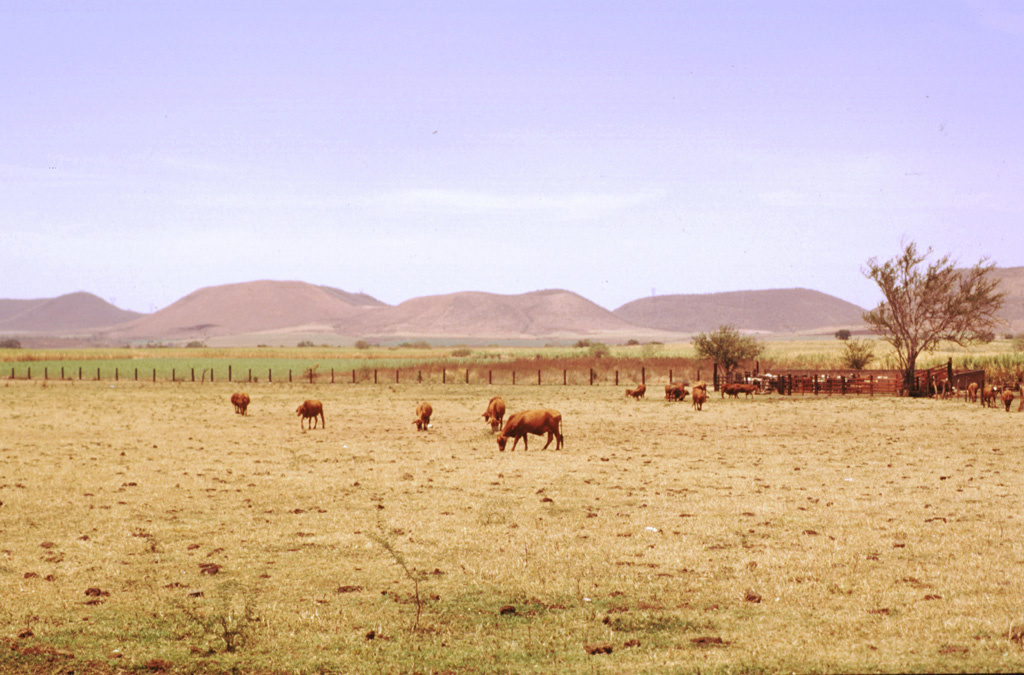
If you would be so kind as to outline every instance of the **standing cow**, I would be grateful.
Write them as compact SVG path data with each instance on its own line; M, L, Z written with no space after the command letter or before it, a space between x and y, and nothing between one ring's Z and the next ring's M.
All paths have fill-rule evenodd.
M233 403L236 414L246 415L247 407L250 402L250 397L245 393L234 393L231 397L231 402Z
M485 412L482 416L491 426L492 433L496 432L501 428L506 410L506 405L503 399L499 395L491 398Z
M707 399L707 392L706 387L701 387L699 388L695 386L691 394L692 400L692 405L695 410L701 411L703 405Z
M971 403L977 402L979 384L976 382L970 382L965 391L965 401Z
M1006 412L1010 412L1010 407L1015 395L1013 389L1005 388L1001 395L1001 399L1006 411Z
M680 382L676 382L665 386L665 396L666 400L675 401L683 401L689 393L685 386L685 384Z
M416 409L416 418L413 423L415 424L418 430L426 431L428 429L430 422L430 418L433 412L431 404L427 402L421 402Z
M561 414L557 411L549 409L536 409L512 414L497 438L497 443L500 451L504 452L508 438L514 439L513 445L510 451L514 451L519 439L524 438L524 451L528 449L528 443L527 434L542 435L547 433L547 442L542 449L546 449L553 438L557 438L556 450L562 449L564 443L561 431Z
M297 415L300 417L300 428L316 428L318 416L322 424L320 428L325 428L325 421L322 403L318 400L306 400L296 408ZM311 418L312 422L304 426L304 421Z

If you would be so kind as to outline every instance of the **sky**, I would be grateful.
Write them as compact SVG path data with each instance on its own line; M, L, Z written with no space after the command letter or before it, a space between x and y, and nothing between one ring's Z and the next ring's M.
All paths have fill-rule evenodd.
M420 296L469 291L515 294L550 288L568 289L610 310L650 295L809 287L869 309L881 301L880 291L862 272L869 259L889 260L911 241L970 266L985 257L1001 267L1024 266L1024 2L1006 1L568 0L279 0L8 0L0 5L0 298L33 299L86 290L126 310L154 312L203 287L265 279L296 280L364 293L392 305Z

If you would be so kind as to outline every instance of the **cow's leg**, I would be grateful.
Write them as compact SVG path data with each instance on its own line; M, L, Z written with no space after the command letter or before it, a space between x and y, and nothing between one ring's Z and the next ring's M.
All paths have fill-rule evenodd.
M547 441L543 447L542 450L546 450L549 446L554 436L554 435L551 431L547 431Z

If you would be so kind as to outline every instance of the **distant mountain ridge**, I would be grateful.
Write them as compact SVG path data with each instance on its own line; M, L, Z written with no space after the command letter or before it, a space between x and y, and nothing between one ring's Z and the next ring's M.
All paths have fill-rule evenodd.
M825 333L842 328L863 328L861 307L821 292L801 288L655 296L632 301L610 311L571 291L552 289L509 295L472 291L414 298L391 306L368 295L297 281L262 280L201 288L151 315L125 311L85 291L40 300L0 300L0 335L88 338L90 344L121 344L144 341L183 343L195 340L225 345L288 340L287 335L328 336L347 339L392 340L404 338L480 340L519 339L525 340L594 338L607 341L679 339L729 323L741 331L776 333ZM1024 267L995 269L1006 297L1002 315L1009 331L1024 332Z
M0 300L0 331L13 331L22 332L75 331L100 328L129 321L146 315L121 309L88 292L76 292L53 298L29 300Z
M797 288L753 291L744 291L689 295L665 295L635 300L614 310L614 314L632 323L674 332L697 332L727 324L742 330L782 333L794 333L861 324L863 309L853 304L817 291Z

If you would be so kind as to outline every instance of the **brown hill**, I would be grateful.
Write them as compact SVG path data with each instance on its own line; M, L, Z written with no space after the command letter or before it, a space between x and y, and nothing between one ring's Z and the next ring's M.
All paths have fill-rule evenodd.
M537 338L600 335L631 335L638 331L637 327L617 317L613 313L574 293L563 290L545 290L516 295L506 295L478 292L467 292L415 298L395 306L372 310L336 323L335 330L353 336L416 336Z
M145 315L121 309L88 292L77 292L53 298L25 300L0 300L0 330L14 333L31 332L77 332L103 328L127 322Z
M727 292L722 293L656 296L633 301L614 310L615 315L634 324L668 331L689 333L712 330L726 323L740 330L788 333L804 332L862 325L861 315L863 310L856 305L817 291L802 289L778 289L772 290Z
M1008 332L1019 333L1024 332L1024 267L1015 267L1011 268L998 268L994 270L993 276L1000 280L1000 289L1005 295L1003 307L999 315L1006 323Z
M330 324L343 320L368 309L387 306L366 294L352 294L338 289L295 281L258 281L203 288L158 311L106 332L110 339L201 340L211 337L262 332L307 326L322 330L329 328Z

